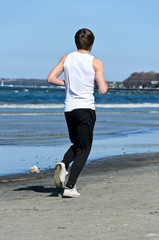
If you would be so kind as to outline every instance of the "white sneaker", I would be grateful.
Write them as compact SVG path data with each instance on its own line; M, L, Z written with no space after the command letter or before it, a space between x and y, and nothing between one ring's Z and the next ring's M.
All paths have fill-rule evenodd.
M56 187L60 188L64 188L65 180L66 175L67 177L68 172L66 171L65 164L61 162L59 163L57 163L55 168L54 177L54 182Z
M63 197L68 197L75 198L80 196L80 194L77 190L75 185L73 189L65 188L63 193Z

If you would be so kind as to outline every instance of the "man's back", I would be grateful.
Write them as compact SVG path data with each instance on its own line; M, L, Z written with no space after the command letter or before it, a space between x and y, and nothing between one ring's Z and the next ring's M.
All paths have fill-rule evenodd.
M65 83L66 90L65 111L70 111L79 108L84 108L95 109L94 99L93 95L94 91L95 71L94 70L92 64L94 58L92 55L84 53L77 52L73 52L73 53L68 54L64 63Z

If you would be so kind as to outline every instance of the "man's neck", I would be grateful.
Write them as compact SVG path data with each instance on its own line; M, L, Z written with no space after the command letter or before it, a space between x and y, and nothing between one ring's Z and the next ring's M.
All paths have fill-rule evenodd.
M89 54L90 51L88 50L83 49L79 49L78 52L80 53Z

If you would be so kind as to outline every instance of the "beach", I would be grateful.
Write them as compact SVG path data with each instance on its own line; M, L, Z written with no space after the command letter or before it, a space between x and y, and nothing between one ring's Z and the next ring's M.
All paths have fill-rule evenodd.
M2 240L17 239L15 240L32 239L39 240L46 239L65 239L94 240L101 239L126 240L159 239L159 230L158 226L159 218L159 207L158 203L159 195L159 153L152 153L148 154L138 154L124 155L100 159L97 161L93 161L87 164L79 178L77 188L82 195L78 198L73 199L69 198L62 198L61 191L56 188L53 182L53 171L43 172L43 178L31 180L3 183L0 184L0 204L1 220L0 235ZM33 175L27 175L28 178Z

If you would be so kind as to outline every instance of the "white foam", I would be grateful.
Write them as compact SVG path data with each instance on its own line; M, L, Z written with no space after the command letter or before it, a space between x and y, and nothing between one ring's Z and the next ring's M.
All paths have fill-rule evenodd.
M5 109L3 108L8 108L12 109L16 108L17 109L53 109L64 108L64 104L0 104L0 108Z
M7 108L14 109L53 109L64 108L64 104L0 104L0 108L2 109ZM159 108L159 103L125 103L121 104L96 104L96 107L99 108L118 108L116 109L123 108Z
M29 92L29 90L28 89L24 89L24 92Z
M157 103L125 103L127 104L123 103L125 104L96 104L96 107L101 108L159 108L159 104Z
M0 113L0 116L44 116L48 115L46 116L51 115L63 115L63 113L59 113L53 112L55 113L52 112L50 113Z

